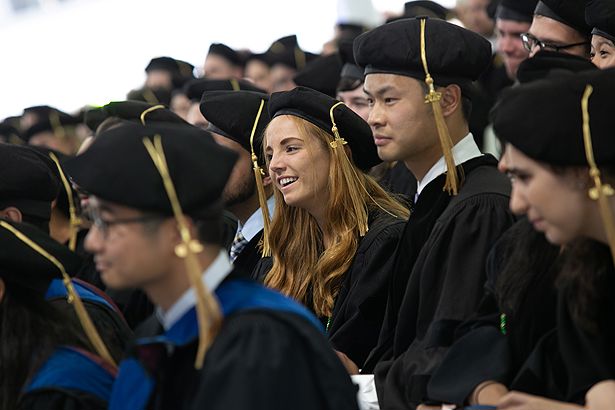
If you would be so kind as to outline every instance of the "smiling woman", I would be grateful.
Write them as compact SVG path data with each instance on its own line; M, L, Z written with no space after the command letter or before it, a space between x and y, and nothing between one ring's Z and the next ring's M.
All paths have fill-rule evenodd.
M343 104L325 95L309 89L299 87L291 91L272 94L269 105L272 120L265 132L264 145L270 173L275 185L276 207L268 240L272 250L271 270L266 262L259 269L267 284L298 300L314 311L326 325L329 338L335 348L360 368L377 341L385 309L388 278L396 246L409 213L407 208L382 189L366 172L379 161L369 125Z

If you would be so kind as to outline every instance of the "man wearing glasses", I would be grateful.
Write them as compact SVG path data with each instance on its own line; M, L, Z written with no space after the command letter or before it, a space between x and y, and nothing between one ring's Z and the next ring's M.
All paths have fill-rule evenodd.
M529 32L521 35L524 47L532 57L542 49L576 55L590 59L590 30L585 21L584 2L577 0L540 0L537 5Z

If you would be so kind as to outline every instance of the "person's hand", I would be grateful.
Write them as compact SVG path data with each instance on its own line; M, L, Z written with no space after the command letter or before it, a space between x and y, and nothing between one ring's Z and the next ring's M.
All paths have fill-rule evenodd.
M586 395L586 409L591 410L610 410L613 408L615 401L615 380L607 380L596 384L590 389Z
M561 402L536 396L514 391L505 395L497 404L497 409L500 410L580 410L584 408L575 404Z
M506 386L498 382L492 381L485 381L477 386L474 390L469 400L470 404L474 405L478 404L487 405L494 405L504 396L509 392Z
M345 354L342 352L335 350L336 353L338 357L350 375L360 374L359 373L359 369L357 365Z

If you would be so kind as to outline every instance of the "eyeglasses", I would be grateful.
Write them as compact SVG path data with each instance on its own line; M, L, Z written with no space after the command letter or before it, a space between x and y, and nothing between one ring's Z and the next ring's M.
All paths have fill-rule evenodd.
M520 35L524 47L529 53L537 46L541 49L549 49L558 52L561 50L583 45L588 45L591 43L587 41L572 44L562 45L558 45L542 41L537 38L529 33L524 33Z
M109 220L102 217L98 207L94 206L90 206L84 213L84 219L89 220L101 233L106 239L109 233L110 227L117 225L128 224L136 224L149 222L163 219L163 217L159 215L146 215L130 218L122 218Z

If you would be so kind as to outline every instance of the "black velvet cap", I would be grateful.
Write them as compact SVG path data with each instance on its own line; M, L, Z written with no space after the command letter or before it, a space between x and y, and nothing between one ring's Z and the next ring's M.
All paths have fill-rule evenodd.
M23 137L24 141L29 141L34 136L40 133L49 131L53 132L57 131L57 127L67 127L79 125L80 121L71 115L60 112L53 112L48 116L35 123L24 132Z
M418 0L416 1L410 1L405 3L404 8L404 17L409 17L426 16L446 20L449 15L451 11L447 8L434 1L426 0Z
M18 129L12 125L7 122L0 122L0 142L4 141L10 143L24 143L21 139L20 133Z
M266 52L264 53L250 53L246 58L246 64L252 60L256 60L260 61L270 67L272 64L272 60L270 55Z
M270 119L267 107L269 98L267 94L250 91L211 91L203 94L200 105L200 110L204 117L209 121L212 131L239 143L248 153L252 153L250 142L253 127L262 101L265 102L258 121L253 140L253 146L260 165L264 165L262 145L262 134Z
M363 81L364 77L363 69L356 64L353 51L353 41L341 41L338 46L339 54L343 64L342 69L340 76L342 78L346 78Z
M338 22L336 25L337 33L337 37L338 41L341 40L349 40L351 41L359 35L368 30L366 27L360 24L348 23Z
M579 72L589 70L595 70L598 68L588 60L579 56L547 50L541 50L531 58L526 59L520 64L517 75L518 82L525 83L545 78L551 75L561 72Z
M293 115L310 122L333 136L330 110L338 101L320 92L304 87L298 87L289 91L272 93L269 103L269 113L272 119L280 115ZM380 163L370 126L359 116L345 105L340 104L332 111L340 136L346 140L352 152L352 158L357 167L364 171L368 171L372 167Z
M479 34L442 20L427 18L425 28L426 56L429 71L436 85L443 86L454 84L461 86L463 94L471 98L471 82L477 80L490 64L492 55L490 43ZM408 76L424 82L425 74L421 58L420 36L421 30L420 18L399 20L380 26L358 37L354 42L354 56L358 65L364 67L366 76L373 73L387 73Z
M200 78L188 82L184 87L184 92L189 99L194 102L200 102L203 93L213 91L237 91L242 90L260 92L265 93L265 91L259 88L252 83L247 81L234 79L224 80L216 79Z
M139 124L126 123L102 133L84 153L66 162L65 169L78 186L85 191L102 199L138 209L172 216L173 212L162 179L143 142L144 138L154 140L155 136L160 136L171 178L184 213L194 217L207 217L212 207L218 206L221 194L236 160L237 154L217 144L208 132L189 125L161 124L143 126Z
M169 106L171 99L171 91L163 88L157 88L153 89L148 87L143 87L138 89L132 90L128 93L126 99L133 101L139 101L146 102L153 105L162 104L166 106Z
M27 296L33 296L43 299L52 280L58 278L62 278L62 274L59 268L47 258L27 244L19 235L23 236L37 245L58 261L71 277L81 269L82 259L63 245L59 243L37 228L27 224L12 222L0 219L0 277L7 282L7 287L14 291L13 286L19 287L23 296L23 290L27 291Z
M151 60L144 71L148 72L156 70L166 71L170 73L172 77L173 88L180 88L189 80L194 78L194 67L191 63L164 56L166 57L158 57Z
M212 54L220 56L226 59L227 61L236 66L242 66L242 60L237 52L228 46L224 44L220 43L212 43L209 49L208 54Z
M298 86L302 86L314 89L335 98L336 93L336 89L339 82L342 68L342 62L339 53L334 53L325 56L321 56L310 62L301 70L296 74L293 80Z
M294 69L299 70L305 67L307 63L315 59L317 55L304 51L299 47L296 35L290 35L277 40L271 45L267 51L272 66L276 64L281 64Z
M535 14L551 18L576 30L585 35L589 35L591 32L591 27L585 22L585 1L581 0L540 0L535 10Z
M177 72L179 68L176 60L170 57L161 57L153 58L148 64L145 69L146 72L157 70L167 71L171 73Z
M531 23L538 0L502 0L496 11L496 19L509 20Z
M615 117L610 103L615 92L615 69L564 74L514 87L506 91L500 102L494 118L494 128L498 137L511 144L531 158L554 165L565 166L588 166L584 145L581 101L587 84L594 86L588 105L593 151L597 165L611 165L615 163L615 139L612 134L615 129Z
M615 1L611 0L588 0L585 9L585 18L589 26L593 28L592 33L606 38L614 42L615 42Z
M51 203L58 195L60 187L60 182L52 171L54 164L51 159L29 147L0 143L0 209L10 206L15 206L24 214L45 219L49 219L51 211Z
M116 101L95 109L88 110L85 115L85 123L91 130L95 131L102 122L110 117L117 117L124 120L136 122L141 122L141 114L146 110L156 105L140 101ZM166 123L189 124L173 112L166 108L158 108L147 113L145 117L146 124L153 123Z

